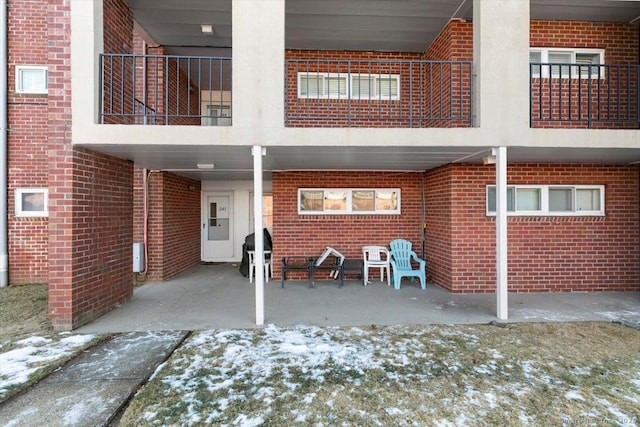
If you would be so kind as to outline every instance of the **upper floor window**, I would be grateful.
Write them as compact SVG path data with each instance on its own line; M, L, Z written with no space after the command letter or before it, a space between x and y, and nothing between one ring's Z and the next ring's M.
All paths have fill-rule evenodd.
M298 76L298 97L316 99L344 99L348 98L366 100L398 100L400 96L400 76L396 74L355 74L300 72Z
M604 64L604 49L578 49L556 48L531 48L529 54L530 63L534 64L532 69L533 73L533 77L554 78L604 78L605 68L600 66Z
M46 94L48 91L48 70L46 66L16 66L15 69L16 93L37 94Z
M507 213L511 215L563 216L604 216L604 186L598 185L519 185L507 187ZM496 215L496 190L494 185L488 185L486 191L487 215Z
M337 189L313 188L315 189L298 189L298 214L400 214L400 189L347 189L343 188Z
M48 216L48 190L45 188L19 188L15 190L15 217L44 217Z

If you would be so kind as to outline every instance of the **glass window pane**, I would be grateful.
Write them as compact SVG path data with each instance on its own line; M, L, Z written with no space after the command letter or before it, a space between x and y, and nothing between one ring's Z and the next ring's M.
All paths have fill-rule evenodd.
M347 205L347 192L340 190L330 190L324 192L324 207L325 211L346 211Z
M559 64L551 67L552 74L555 78L560 76L560 68L561 70L561 77L569 77L569 65L561 65L564 64L569 64L572 60L572 56L570 52L549 52L549 62L553 64Z
M536 211L541 209L540 193L540 189L536 188L519 188L515 191L517 191L516 203L518 211Z
M601 210L600 201L600 189L576 189L576 211L597 211Z
M397 210L397 193L394 191L390 191L378 190L375 195L376 199L376 211L383 210Z
M271 228L273 225L273 195L266 195L262 197L263 205L263 227L267 228Z
M549 210L556 212L569 212L573 211L572 194L572 190L567 188L568 189L557 188L549 189Z
M352 78L352 95L354 98L358 98L369 99L373 91L373 79L368 76L363 76L357 75Z
M398 81L394 78L385 77L381 78L378 78L378 91L377 95L381 98L387 98L396 97L398 94Z
M323 78L318 76L306 75L308 76L301 76L300 81L300 95L310 97L319 97L323 92Z
M346 97L346 90L347 86L346 81L346 77L328 77L327 80L327 88L328 86L327 94L331 97Z
M20 72L21 86L21 90L27 92L37 92L41 91L46 90L47 86L47 74L45 70L41 69L22 69Z
M371 190L363 191L357 190L359 191L353 191L352 196L352 207L354 211L374 211L375 191Z
M22 211L27 212L45 212L44 193L40 192L34 192L30 193L26 192L21 194L22 207Z
M323 191L315 191L305 190L300 192L300 211L308 211L323 212Z
M489 212L496 212L496 190L495 186L488 187L487 198L487 206ZM514 203L514 187L507 187L507 212L515 212Z
M530 63L541 63L541 52L539 51L530 51L529 55L529 59ZM540 74L540 65L534 65L532 70L534 76L539 76Z

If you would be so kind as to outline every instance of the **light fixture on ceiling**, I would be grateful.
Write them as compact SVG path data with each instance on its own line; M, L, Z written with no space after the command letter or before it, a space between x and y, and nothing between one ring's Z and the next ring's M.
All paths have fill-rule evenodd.
M483 164L486 165L491 165L496 164L496 157L492 155L490 155L483 158Z
M212 25L210 24L201 24L201 30L203 34L207 34L210 35L214 34L214 29Z
M202 164L198 163L200 164L197 164L197 168L200 169L214 169L215 166L214 163Z

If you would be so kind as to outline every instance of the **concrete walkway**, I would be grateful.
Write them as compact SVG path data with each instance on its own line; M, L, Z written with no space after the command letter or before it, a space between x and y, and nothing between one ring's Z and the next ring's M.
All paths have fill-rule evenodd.
M166 360L175 349L184 340L187 332L139 332L123 334L90 349L24 393L9 400L0 406L0 425L33 427L38 426L106 426L134 393L149 377L155 370L159 364Z

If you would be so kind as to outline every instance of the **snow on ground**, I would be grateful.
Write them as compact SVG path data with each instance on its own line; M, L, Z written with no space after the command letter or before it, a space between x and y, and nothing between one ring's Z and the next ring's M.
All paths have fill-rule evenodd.
M318 418L318 412L350 417L348 424L365 420L370 425L387 425L390 417L408 425L422 425L415 413L420 412L438 425L477 424L479 419L508 411L514 424L535 425L539 422L522 404L530 399L537 399L541 389L545 400L550 392L569 406L596 403L601 412L594 407L583 414L591 420L605 412L618 419L634 419L605 400L586 394L571 384L564 384L555 373L556 366L535 360L517 360L495 349L482 346L480 337L462 328L387 329L383 332L352 328L347 329L310 327L280 328L271 325L258 332L242 330L203 331L192 336L154 378L163 384L162 395L181 396L178 403L163 402L159 405L148 401L143 418L151 424L175 423L183 425L214 424L249 426L274 423L275 412L289 412L291 422L312 425L333 425L342 419ZM403 391L420 394L418 401L410 397L404 401L385 401L384 396L369 396L365 389L373 385L367 377L378 374L375 386ZM590 375L590 368L577 366L573 374L577 377ZM367 405L377 406L377 413L367 413ZM571 416L558 413L557 420L571 420ZM472 363L461 359L470 354L474 355ZM632 377L629 383L636 387L638 380ZM640 393L639 386L636 395L630 397L633 402Z
M44 369L49 364L53 364L68 357L95 338L95 335L67 335L62 338L57 339L34 336L18 341L12 345L12 350L0 353L0 400L12 389L28 382L29 378L39 370Z

